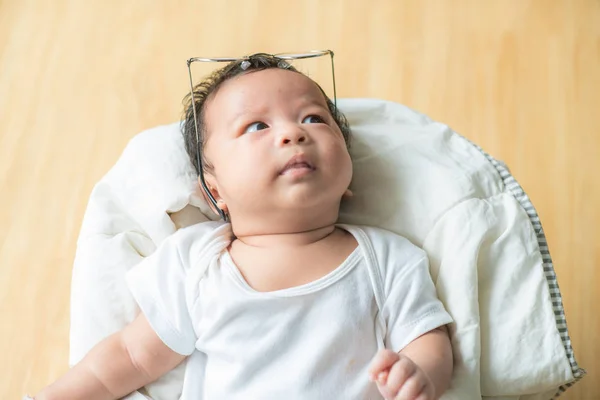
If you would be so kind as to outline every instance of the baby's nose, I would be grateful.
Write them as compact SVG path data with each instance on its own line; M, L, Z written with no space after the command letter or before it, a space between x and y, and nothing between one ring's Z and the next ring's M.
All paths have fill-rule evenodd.
M281 145L295 144L304 143L308 141L308 137L306 132L302 128L298 126L291 126L282 130L278 138L278 144Z

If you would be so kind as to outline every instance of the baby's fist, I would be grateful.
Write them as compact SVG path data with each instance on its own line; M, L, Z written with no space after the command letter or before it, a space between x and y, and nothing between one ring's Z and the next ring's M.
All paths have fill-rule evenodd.
M428 376L408 357L394 352L390 350L385 349L378 352L372 361L369 370L370 379L377 384L379 391L386 400L433 400L435 391L432 383Z

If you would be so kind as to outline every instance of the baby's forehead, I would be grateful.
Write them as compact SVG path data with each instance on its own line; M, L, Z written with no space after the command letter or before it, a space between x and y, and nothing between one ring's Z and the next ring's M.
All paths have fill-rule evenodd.
M271 68L266 70L254 71L250 71L246 73L230 79L222 84L215 96L227 98L223 105L234 105L241 102L251 105L270 98L287 98L319 103L325 106L327 105L326 96L317 83L302 73L276 68Z

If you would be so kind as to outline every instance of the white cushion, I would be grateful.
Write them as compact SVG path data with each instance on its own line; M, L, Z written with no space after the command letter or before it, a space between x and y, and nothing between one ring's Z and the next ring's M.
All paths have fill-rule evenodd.
M352 155L354 164L353 197L343 204L339 222L379 226L405 236L428 252L438 294L455 321L450 328L455 360L455 370L451 389L444 395L444 399L490 398L499 399L548 399L583 375L573 356L556 279L542 228L534 208L505 166L447 127L403 106L385 101L364 99L343 99L338 104L349 120L353 133ZM138 309L125 284L124 275L132 266L151 253L163 239L181 227L215 218L197 191L195 174L184 150L179 124L175 123L142 132L131 140L118 162L94 188L88 205L79 239L73 274L72 291L71 364L78 362L94 344L133 320ZM183 365L145 389L153 399L178 399Z

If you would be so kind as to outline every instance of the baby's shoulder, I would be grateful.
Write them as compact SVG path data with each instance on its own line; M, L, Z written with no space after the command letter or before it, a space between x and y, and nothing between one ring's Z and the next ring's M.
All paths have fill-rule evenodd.
M191 265L201 258L205 258L208 254L217 255L230 244L232 236L231 225L220 221L212 222L203 222L180 229L164 241L166 245L175 246L181 258L181 262L185 265Z
M413 243L407 238L390 231L380 228L368 226L360 226L344 225L342 227L354 235L361 246L367 247L365 254L368 254L382 269L391 264L398 266L412 264L426 257L425 251Z

